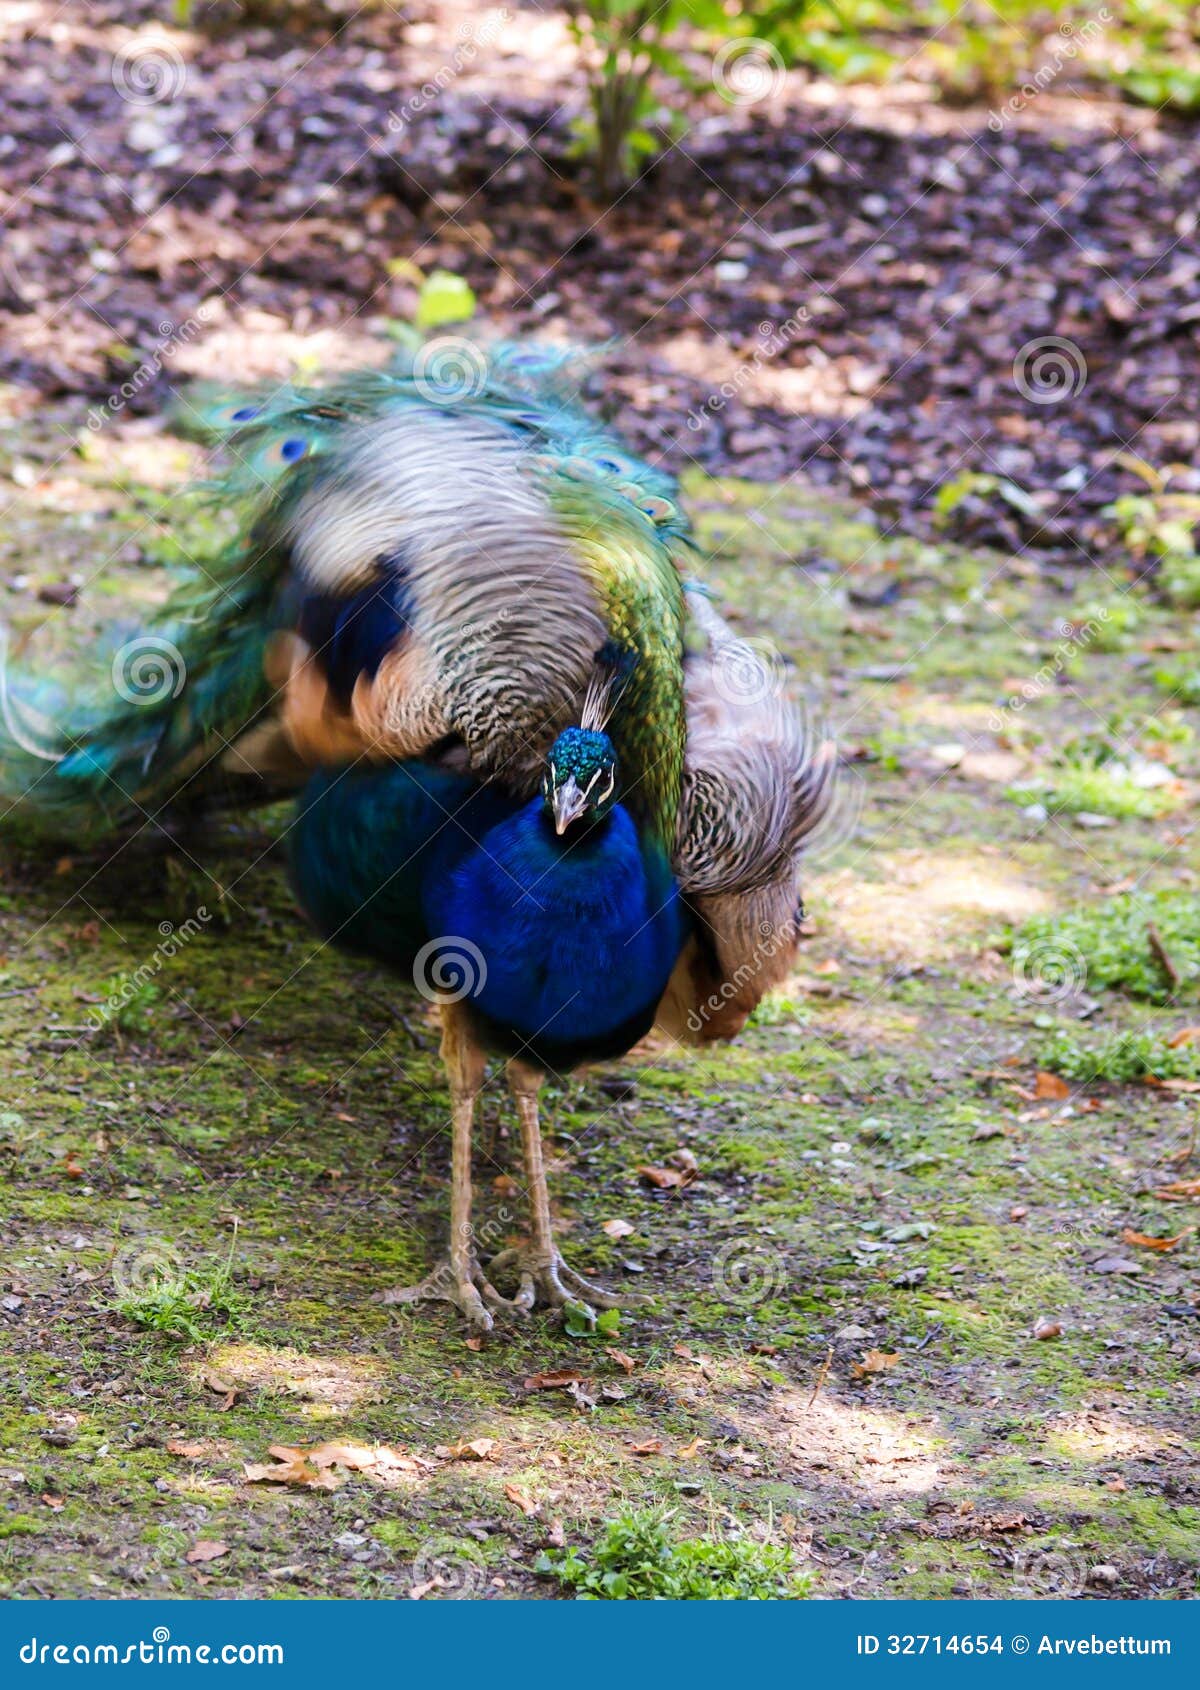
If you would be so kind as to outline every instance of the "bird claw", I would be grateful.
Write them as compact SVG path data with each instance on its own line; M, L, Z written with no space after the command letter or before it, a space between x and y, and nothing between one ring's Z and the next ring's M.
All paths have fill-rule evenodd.
M479 1263L473 1258L461 1273L458 1266L447 1257L422 1281L413 1286L395 1287L378 1294L375 1300L385 1305L409 1305L426 1301L446 1301L458 1308L475 1334L485 1334L495 1326L495 1314L514 1311L516 1305L497 1292Z
M631 1306L640 1299L628 1296L619 1296L591 1283L569 1266L556 1249L550 1259L536 1253L531 1246L504 1250L489 1263L488 1272L493 1278L502 1272L515 1273L519 1287L508 1306L524 1315L539 1307L561 1310L569 1306L582 1309L594 1321L596 1310L615 1309Z

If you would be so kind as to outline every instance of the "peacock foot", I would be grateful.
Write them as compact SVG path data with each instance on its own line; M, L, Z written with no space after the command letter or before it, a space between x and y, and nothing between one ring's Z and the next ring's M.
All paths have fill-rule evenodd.
M375 1300L387 1305L409 1305L426 1301L447 1301L459 1309L474 1332L482 1334L493 1330L495 1313L513 1312L518 1306L497 1292L477 1260L472 1257L464 1264L456 1264L449 1258L444 1259L425 1279L413 1286L395 1287L378 1294Z
M631 1296L621 1297L591 1283L569 1266L556 1249L549 1257L528 1244L504 1250L489 1263L488 1274L494 1278L502 1274L516 1275L518 1288L508 1307L525 1314L539 1307L562 1309L568 1306L580 1308L594 1320L596 1311L631 1306L640 1299Z

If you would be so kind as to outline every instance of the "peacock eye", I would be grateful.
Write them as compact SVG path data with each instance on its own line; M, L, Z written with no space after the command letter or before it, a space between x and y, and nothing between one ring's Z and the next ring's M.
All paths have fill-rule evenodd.
M641 501L640 509L655 522L667 521L674 513L674 507L669 501L658 496L646 496Z
M232 412L229 420L235 423L244 423L252 420L259 415L260 408L256 406L243 406Z

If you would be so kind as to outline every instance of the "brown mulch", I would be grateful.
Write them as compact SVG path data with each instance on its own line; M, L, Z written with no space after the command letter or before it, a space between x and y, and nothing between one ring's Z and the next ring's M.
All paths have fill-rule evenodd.
M462 15L366 11L337 32L231 23L182 35L188 76L175 99L140 105L119 97L110 58L133 28L163 21L164 5L71 2L56 12L32 15L0 44L7 120L0 142L0 379L86 404L103 398L206 300L216 323L272 323L299 337L347 325L366 333L411 308L413 282L392 261L449 266L470 278L485 315L509 329L617 339L604 388L631 440L672 463L772 480L792 472L865 491L889 517L926 523L937 487L968 470L994 474L1037 496L1033 507L984 496L963 504L954 531L977 542L1046 548L1079 563L1112 543L1103 505L1141 483L1116 454L1189 465L1196 454L1200 267L1194 240L1200 135L1095 99L1048 97L994 133L982 113L855 89L819 106L801 75L769 109L696 105L689 133L618 206L602 214L571 151L570 122L582 95L569 58L503 41L480 51L417 111L411 96L438 67ZM1080 389L1039 404L1020 393L1013 370L1022 346L1047 335L1072 342ZM165 373L129 401L134 412L163 404ZM1200 472L1187 467L1173 485L1200 488Z

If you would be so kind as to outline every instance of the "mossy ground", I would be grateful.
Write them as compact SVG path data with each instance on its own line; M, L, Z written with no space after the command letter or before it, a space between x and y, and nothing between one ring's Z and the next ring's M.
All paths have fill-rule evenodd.
M1121 1243L1121 1229L1173 1236L1196 1212L1150 1193L1190 1175L1197 1095L1136 1084L1036 1097L1034 1055L1050 1023L1174 1030L1200 1018L1196 1005L1034 992L1003 948L1008 925L1102 899L1110 886L1194 887L1192 721L1153 678L1180 631L1145 597L1131 632L1077 651L1027 698L1020 691L1063 647L1058 625L1080 599L1118 602L1128 583L886 537L859 512L803 491L694 482L706 575L752 635L769 635L837 724L865 798L858 826L811 869L811 928L796 977L737 1045L696 1056L646 1049L549 1097L546 1112L560 1230L569 1257L611 1284L653 1294L612 1344L572 1339L539 1318L472 1351L448 1308L402 1313L370 1300L377 1289L419 1276L439 1251L446 1219L446 1103L428 1008L378 971L322 948L298 921L273 843L282 816L225 824L163 856L5 856L0 887L4 1373L0 1461L0 1583L9 1595L438 1595L555 1596L532 1569L548 1542L585 1547L620 1508L670 1504L684 1527L791 1544L818 1595L1195 1594L1200 1549L1194 1403L1200 1331L1188 1290L1195 1238L1161 1254ZM158 589L141 520L181 466L179 450L158 440L105 439L82 461L26 420L0 467L26 464L0 543L10 575L103 574L63 623ZM1166 756L1180 783L1168 814L1095 826L1029 813L1007 794L1072 737L1103 732L1128 755ZM386 1484L356 1474L335 1492L244 1483L242 1463L267 1461L269 1447L333 1439L402 1446L427 1464ZM196 1311L201 1340L141 1329L118 1310L124 1284L168 1271L215 1275L232 1248L235 1300ZM510 1108L496 1083L486 1095L477 1161L481 1218L503 1238L520 1216L507 1182L519 1173ZM110 1037L88 1030L93 1008L203 904L211 916L152 976L156 988ZM699 1168L687 1189L649 1190L635 1171L684 1149ZM584 1397L523 1388L527 1375L565 1367L585 1374ZM26 590L9 593L8 618L20 629L45 615ZM494 1438L492 1460L445 1459L436 1448ZM229 1546L207 1564L185 1560L198 1538ZM1115 1584L1087 1584L1094 1566L1115 1567ZM635 1230L614 1241L602 1225L619 1217ZM897 1360L857 1374L870 1350Z

